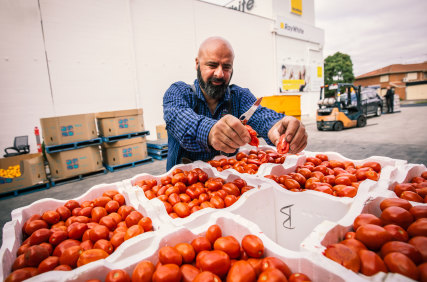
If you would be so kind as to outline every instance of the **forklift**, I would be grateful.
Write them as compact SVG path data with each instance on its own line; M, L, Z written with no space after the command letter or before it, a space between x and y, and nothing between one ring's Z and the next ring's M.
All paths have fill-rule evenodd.
M316 114L316 118L317 128L319 131L324 130L332 130L339 131L345 128L358 127L362 127L366 126L367 118L363 110L361 100L361 88L349 83L339 83L335 84L321 86L320 93L320 98L318 102L319 107Z

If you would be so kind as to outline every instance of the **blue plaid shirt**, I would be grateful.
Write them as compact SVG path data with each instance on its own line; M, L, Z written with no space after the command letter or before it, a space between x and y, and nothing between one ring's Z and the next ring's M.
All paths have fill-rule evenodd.
M208 135L212 127L219 119L228 114L238 117L249 109L256 102L256 97L246 88L242 88L235 85L231 85L224 96L219 102L213 116L208 107L205 98L196 79L194 83L196 91L196 94L192 91L191 86L181 81L171 85L164 95L163 99L164 117L168 134L168 149L167 170L169 170L175 165L181 162L182 156L194 160L200 160L206 161L221 153L208 145ZM268 131L276 122L285 116L265 107L260 106L248 122L253 129L271 145L275 145L268 139Z

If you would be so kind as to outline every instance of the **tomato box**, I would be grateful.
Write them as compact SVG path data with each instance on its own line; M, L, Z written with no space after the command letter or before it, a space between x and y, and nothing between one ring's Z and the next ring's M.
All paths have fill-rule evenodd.
M11 220L4 225L3 230L3 241L0 251L0 256L2 260L2 264L0 270L0 279L3 280L10 274L12 265L15 261L18 248L20 247L24 237L22 232L24 224L30 217L36 214L43 215L44 211L55 210L63 205L69 200L60 200L47 198L39 200L27 206L16 209L11 212ZM133 191L128 191L121 182L109 184L100 184L92 187L82 195L74 199L80 204L85 201L90 201L102 196L104 192L112 190L118 192L124 196L125 205L132 207L143 215L147 216L149 207L141 205L136 199L136 196ZM139 240L138 238L154 237L159 228L157 217L151 217L154 232L145 232L122 243L115 251L119 251L134 240ZM35 281L65 281L63 277L63 272L52 271L32 278ZM81 271L77 268L68 272L72 275ZM85 269L86 265L81 268ZM113 251L112 255L116 254Z
M239 216L222 211L220 212L206 215L204 223L198 227L190 228L184 226L172 229L166 229L158 232L156 237L145 237L131 242L116 255L112 255L106 258L86 265L72 271L62 272L59 278L55 272L44 273L38 277L44 281L83 281L91 279L97 279L104 281L109 271L115 269L122 269L131 277L134 269L140 261L147 260L156 265L159 260L158 252L162 247L169 246L174 246L180 243L191 243L193 239L206 235L206 231L211 225L216 224L220 227L223 236L232 236L240 243L245 235L252 234L257 236L262 240L264 247L264 253L263 257L274 257L281 260L286 263L292 273L303 273L314 281L364 281L357 275L338 269L332 264L320 264L306 253L299 253L287 250L279 246L264 235L261 229L251 222Z
M138 137L136 138L132 138L110 143L102 143L102 150L103 162L108 165L113 166L130 163L142 160L147 158L147 146L145 137Z
M301 244L301 250L311 252L312 254L317 256L317 261L322 264L334 263L344 271L353 273L353 271L349 270L325 256L324 253L328 246L338 243L345 239L346 232L354 231L353 224L356 218L361 214L371 214L379 218L381 217L382 212L380 206L381 202L390 197L374 193L370 193L364 198L359 200L356 206L344 217L340 220L334 222L334 221L325 220L313 229L313 232L308 235ZM379 272L372 276L367 276L361 273L357 274L361 277L367 280L374 281L415 281L401 274L390 272L389 273ZM424 206L427 204L417 203L410 203L414 206ZM373 241L381 240L381 236L377 236ZM381 250L376 253L381 256Z
M90 140L98 137L95 121L95 114L91 113L86 114L63 116L44 118L40 119L41 126L43 139L46 146L58 145Z
M7 177L0 177L0 194L1 194L21 189L33 186L39 184L47 183L45 168L42 155L40 152L35 154L26 154L5 158L0 158L0 169L7 170L11 166L15 166L19 164L20 176L11 178Z
M166 128L166 124L161 124L163 125L157 125L156 128L156 135L158 140L163 139L167 139L168 137Z
M132 109L128 110L125 110L96 113L96 117L98 126L99 134L104 137L115 136L124 134L133 133L144 131L143 113L143 109Z
M99 146L91 146L73 150L63 151L55 153L47 154L46 155L49 165L52 179L62 179L92 172L94 172L103 168Z

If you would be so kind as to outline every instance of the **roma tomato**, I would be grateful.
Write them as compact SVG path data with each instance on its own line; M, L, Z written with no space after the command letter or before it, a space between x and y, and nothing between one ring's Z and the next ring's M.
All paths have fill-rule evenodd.
M193 240L191 243L196 253L196 254L202 251L209 251L212 249L212 245L209 240L205 237L198 237L194 239Z
M99 249L92 249L84 251L83 251L77 261L77 267L87 264L91 262L106 258L109 254L103 250Z
M193 282L195 278L201 271L197 268L194 266L190 264L183 264L180 268L180 269L182 276L181 281L184 282Z
M176 245L175 246L174 248L181 254L183 263L190 263L194 260L195 256L196 256L195 251L191 244L187 243L180 243Z
M407 230L408 234L412 237L419 236L427 236L427 218L421 218L417 220L410 225Z
M265 257L262 261L262 271L264 271L269 268L275 268L281 271L286 277L287 278L289 278L292 272L291 271L287 264L281 260L275 257Z
M211 244L214 244L215 241L222 236L222 231L219 225L215 224L216 225L212 225L207 229L205 237L206 236L207 240L208 239Z
M139 262L134 269L132 275L132 281L137 282L150 282L154 273L155 269L155 267L152 262L145 260L140 262Z
M353 223L353 228L355 231L361 226L367 224L373 224L381 226L383 225L381 219L376 216L372 214L364 213L362 213L356 217Z
M361 263L360 272L365 275L370 276L371 276L379 272L383 272L387 273L388 271L386 266L384 262L375 252L368 250L360 250L359 255Z
M155 271L153 275L152 280L153 282L174 281L180 281L181 279L181 274L179 266L175 264L165 264L163 265L159 265Z
M288 153L289 149L289 144L286 140L286 135L284 134L282 135L281 135L277 144L277 152L280 154L284 154Z
M143 226L144 232L152 231L153 229L152 225L152 221L150 217L143 217L138 223L142 228Z
M117 269L109 271L105 279L105 282L130 282L131 280L131 279L128 273L121 269Z
M172 247L168 246L163 246L158 252L159 262L162 264L175 264L179 266L182 264L183 259L181 253L176 249Z
M124 239L125 241L134 237L140 234L144 233L144 230L140 225L136 224L138 225L134 225L127 229L127 231L125 233Z
M414 246L421 254L424 262L426 262L427 260L427 237L425 236L416 236L412 238L411 238L408 243Z
M398 241L407 242L409 238L408 234L406 231L406 230L399 226L394 224L389 224L384 226L384 229L391 234L393 242L394 241Z
M194 278L193 282L219 282L221 281L220 277L209 271L205 271L198 273Z
M411 203L407 200L399 198L386 198L380 203L380 207L381 211L391 206L397 206L405 209L409 211L412 206Z
M246 124L245 126L247 129L250 135L251 139L249 143L248 143L249 145L258 147L259 145L259 139L257 137L257 132L250 126Z
M360 241L368 248L375 251L380 249L384 244L392 239L392 238L391 234L386 231L383 227L377 225L371 224L366 224L364 225L359 227L356 232L356 237L354 238Z
M172 207L174 212L181 218L183 218L189 216L191 213L191 211L187 203L182 202L178 202Z
M419 274L418 270L415 264L405 255L400 253L394 252L388 254L384 257L384 261L386 265L390 272L400 273L401 274L415 280L418 280Z
M55 267L59 265L59 258L55 256L49 256L49 257L43 260L38 266L38 273L42 273L53 270Z
M57 223L61 219L60 214L56 211L51 210L43 213L42 218L45 221L49 224L52 225Z
M63 241L56 246L53 252L53 256L61 257L61 256L65 249L66 249L73 246L79 246L81 242L77 240L71 239L67 239Z
M356 252L355 252L350 248L342 244L337 243L339 244L333 244L327 247L324 253L326 257L327 257L332 260L357 273L359 272L360 266L360 259Z
M356 239L346 239L342 241L341 240L340 244L343 244L352 249L357 254L358 254L360 250L365 250L367 249L365 245L363 243Z
M223 251L229 255L230 259L236 259L240 257L240 245L238 241L232 236L224 236L226 237L221 237L217 239L214 243L213 248L215 250L219 250Z
M255 281L256 279L256 273L251 264L248 262L244 260L239 260L234 263L230 268L227 275L227 281L232 282Z
M387 208L382 211L381 217L380 217L384 224L395 224L400 226L405 229L412 223L414 219L411 213L407 210L403 208L395 206L392 206Z
M258 281L288 281L286 277L279 269L273 268L268 268L263 271L260 274L258 278Z
M107 240L103 239L99 239L101 240L96 241L94 245L93 246L94 249L101 249L105 251L109 254L111 254L114 250L114 248L111 242Z
M422 262L422 256L418 249L416 248L412 245L408 243L399 241L391 241L384 244L381 249L381 253L382 257L384 257L388 254L393 252L397 252L401 253L405 255L413 261L416 265Z
M226 253L220 250L214 250L212 251L206 251L199 254L196 258L196 263L202 271L209 271L221 277L225 277L231 265L230 258Z
M288 280L288 282L310 282L311 280L308 276L302 273L295 273L291 274Z
M77 259L78 261L79 257L83 251L82 247L80 245L78 246L73 246L64 250L62 254L59 258L59 264L64 265L68 265L72 268L75 268L77 264Z
M263 256L264 252L264 246L262 241L258 236L251 234L247 234L249 235L244 236L242 240L242 247L243 249L249 257L255 258L259 258Z

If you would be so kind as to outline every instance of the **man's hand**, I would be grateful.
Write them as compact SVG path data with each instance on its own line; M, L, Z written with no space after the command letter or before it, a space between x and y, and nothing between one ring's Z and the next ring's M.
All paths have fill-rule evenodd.
M236 149L248 143L251 139L248 131L238 118L231 115L226 115L217 122L211 129L208 136L208 144L217 150L227 153L232 153L236 151Z
M269 130L268 135L270 141L277 146L277 144L281 135L284 134L286 135L286 140L290 145L289 152L293 153L297 153L301 151L306 147L307 143L307 138L308 136L305 130L304 126L299 120L294 117L290 116L286 116L279 121Z

